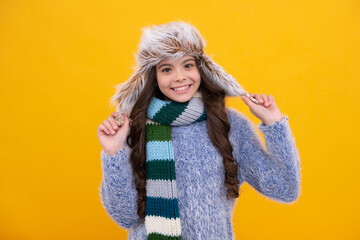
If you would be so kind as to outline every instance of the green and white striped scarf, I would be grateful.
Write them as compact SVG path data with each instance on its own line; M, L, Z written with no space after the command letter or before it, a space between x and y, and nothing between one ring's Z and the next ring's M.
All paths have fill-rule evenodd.
M171 126L186 125L202 121L206 119L206 112L200 96L197 94L187 102L182 103L171 101L164 101L157 98L152 99L147 112L148 119L146 125L146 196L145 225L147 233L147 239L168 239L181 240L181 227L177 194L175 164L173 147L171 133Z

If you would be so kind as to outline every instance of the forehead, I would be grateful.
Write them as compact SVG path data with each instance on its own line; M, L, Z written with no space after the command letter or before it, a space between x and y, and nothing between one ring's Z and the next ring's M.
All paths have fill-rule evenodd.
M186 55L179 58L166 58L161 61L157 64L159 66L161 64L166 64L164 63L171 64L180 63L182 62L190 59L195 60L195 57L190 55Z

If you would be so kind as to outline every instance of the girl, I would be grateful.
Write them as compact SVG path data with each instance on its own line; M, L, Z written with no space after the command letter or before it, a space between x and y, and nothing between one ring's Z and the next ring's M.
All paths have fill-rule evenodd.
M294 202L298 198L300 190L300 168L298 152L288 122L288 117L282 115L272 95L247 94L235 80L203 52L205 44L199 32L192 26L183 22L171 22L166 24L145 28L137 57L138 68L128 81L118 86L118 90L111 101L118 104L117 111L113 113L98 127L97 134L103 149L101 153L103 176L100 188L101 200L107 212L116 223L129 230L128 239L234 239L232 224L232 214L235 200L239 195L239 186L246 181L260 193L279 202L286 203ZM224 97L240 95L253 114L263 122L258 127L264 135L267 151L262 144L251 123L243 114L225 107ZM118 127L116 119L120 116L124 117L124 124Z

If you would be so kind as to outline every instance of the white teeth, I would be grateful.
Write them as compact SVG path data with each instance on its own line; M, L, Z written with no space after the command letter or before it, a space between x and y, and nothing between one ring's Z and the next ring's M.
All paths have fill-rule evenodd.
M190 85L186 86L177 88L172 88L176 91L181 91L186 89L190 87Z

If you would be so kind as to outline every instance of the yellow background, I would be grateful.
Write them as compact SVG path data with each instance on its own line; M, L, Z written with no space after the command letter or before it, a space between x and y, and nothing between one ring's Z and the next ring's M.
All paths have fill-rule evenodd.
M114 223L102 207L98 190L102 177L100 158L101 146L96 135L97 126L115 109L108 103L115 90L115 85L128 79L135 63L134 56L140 39L141 27L181 19L195 25L207 41L206 52L227 71L249 92L272 94L282 112L287 115L300 153L302 172L301 195L296 204L284 205L265 198L247 184L242 185L233 220L236 239L250 240L271 239L360 239L360 210L359 137L360 25L360 2L345 0L327 1L313 0L291 1L287 0L199 1L67 1L10 1L0 0L0 98L1 102L0 219L0 239L126 239L126 231ZM255 126L261 121L253 116L240 98L231 98L226 103L247 115Z

